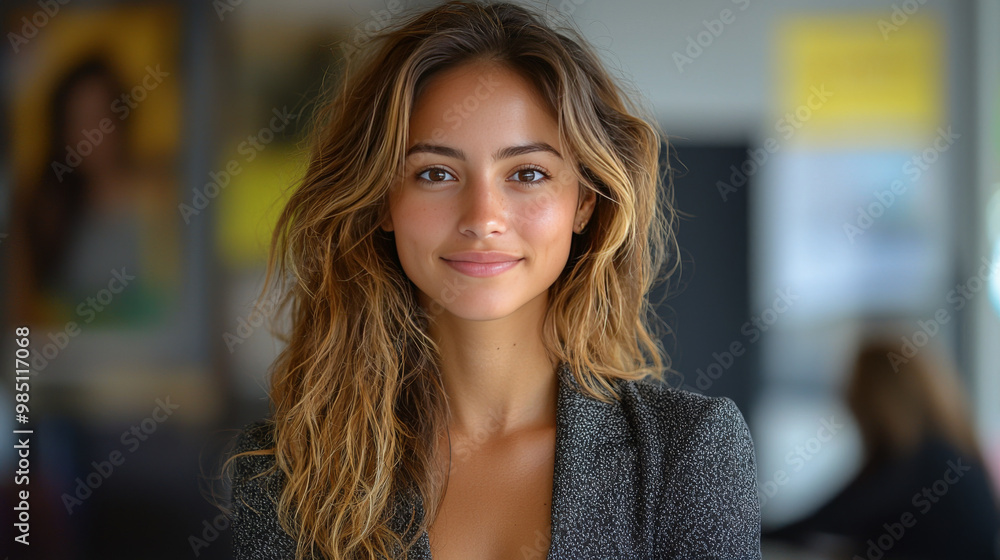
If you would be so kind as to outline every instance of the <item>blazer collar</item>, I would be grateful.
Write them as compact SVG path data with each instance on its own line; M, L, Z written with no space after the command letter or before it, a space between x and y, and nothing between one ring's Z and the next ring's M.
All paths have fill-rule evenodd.
M604 403L585 394L573 374L569 364L564 362L557 370L559 385L557 401L557 423L551 509L551 540L547 559L573 557L571 543L565 538L580 531L579 505L581 490L594 486L591 482L608 475L595 472L588 464L592 464L594 458L621 451L628 439L627 420L621 402ZM425 513L420 495L412 485L407 490L398 505L390 525L397 534L402 534L413 515L413 528L423 521ZM409 560L431 560L428 534L423 530L408 556ZM586 429L589 425L597 429ZM412 532L404 537L412 537Z

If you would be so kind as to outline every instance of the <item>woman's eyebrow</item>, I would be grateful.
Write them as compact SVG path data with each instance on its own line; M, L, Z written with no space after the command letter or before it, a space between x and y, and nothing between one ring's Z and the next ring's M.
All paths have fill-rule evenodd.
M561 159L562 157L558 151L550 145L544 142L530 142L530 143L502 148L493 154L493 161L496 161L538 151L548 152L553 154ZM466 161L466 154L460 149L454 148L446 146L422 142L418 142L409 148L406 153L407 157L415 153L431 153Z

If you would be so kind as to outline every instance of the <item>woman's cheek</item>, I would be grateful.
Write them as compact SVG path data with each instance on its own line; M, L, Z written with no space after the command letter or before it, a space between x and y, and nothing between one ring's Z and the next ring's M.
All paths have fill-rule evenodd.
M437 227L441 227L443 220L448 211L437 204L429 202L414 194L403 195L397 206L395 222L400 224L406 231L419 234L431 232Z
M559 211L556 199L543 193L537 196L526 200L517 206L514 212L513 218L521 230L549 229L559 220Z
M523 200L518 215L525 220L537 220L542 219L546 216L551 214L554 209L558 208L559 204L558 194L555 189L550 186L545 186L538 192Z

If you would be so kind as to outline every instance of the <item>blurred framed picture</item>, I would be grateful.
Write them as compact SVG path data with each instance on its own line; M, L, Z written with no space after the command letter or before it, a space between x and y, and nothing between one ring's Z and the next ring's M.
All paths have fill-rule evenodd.
M10 89L7 119L11 128L13 162L9 245L11 318L36 327L58 327L71 336L74 329L136 329L162 323L176 306L180 290L182 233L176 216L178 185L176 173L180 133L179 13L174 6L105 6L98 10L65 6L51 14L30 3L23 10L8 12Z

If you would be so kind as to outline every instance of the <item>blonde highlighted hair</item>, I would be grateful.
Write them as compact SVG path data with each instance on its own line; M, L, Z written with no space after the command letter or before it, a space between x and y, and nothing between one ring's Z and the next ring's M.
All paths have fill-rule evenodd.
M513 3L448 2L389 28L367 43L365 52L349 60L339 88L319 110L307 171L281 214L272 241L265 291L278 290L290 319L287 344L273 365L270 391L274 448L250 453L271 455L285 482L276 507L283 528L297 540L297 558L318 554L329 559L392 557L392 552L411 546L387 527L395 493L410 486L420 492L427 514L419 530L429 527L444 492L433 461L437 436L447 429L447 403L439 375L439 352L426 330L429 311L418 306L415 287L400 267L393 236L378 227L388 215L388 192L402 174L411 110L423 85L438 72L471 61L498 62L528 78L556 113L561 141L573 156L580 185L597 193L597 202L586 231L575 237L565 270L551 288L542 337L554 363L567 363L584 392L607 403L617 398L616 380L662 379L670 365L655 330L657 320L647 299L652 286L671 272L664 264L676 261L675 216L667 166L660 166L662 133L607 72L593 50L572 29L555 27L543 14Z

